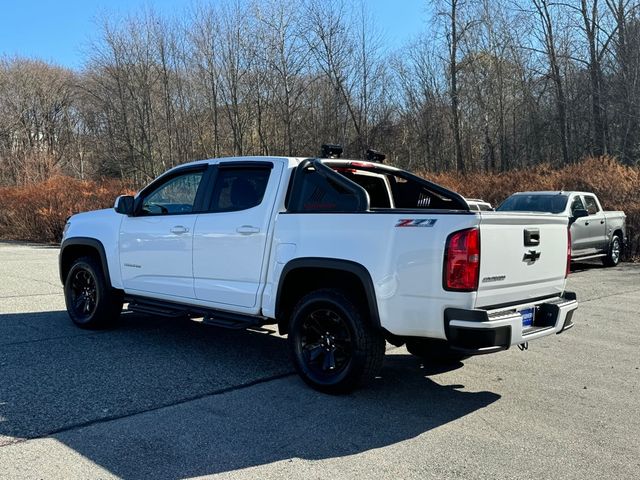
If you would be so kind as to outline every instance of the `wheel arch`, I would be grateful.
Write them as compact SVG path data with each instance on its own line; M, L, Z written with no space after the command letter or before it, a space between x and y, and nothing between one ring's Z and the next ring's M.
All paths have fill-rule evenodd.
M112 286L107 259L103 243L96 239L87 237L74 237L65 240L61 246L59 258L59 271L62 284L64 284L74 259L87 255L97 258L101 264L107 285L110 289Z
M348 260L319 257L306 257L291 260L286 264L281 273L277 291L275 312L280 334L288 333L289 315L297 302L302 296L317 289L331 287L343 289L355 293L354 300L359 303L365 309L373 326L381 329L381 324L373 281L368 270L361 264Z
M625 239L624 236L623 229L620 227L619 227L615 229L612 234L612 239L613 237L613 236L617 236L620 238L621 246L622 248Z

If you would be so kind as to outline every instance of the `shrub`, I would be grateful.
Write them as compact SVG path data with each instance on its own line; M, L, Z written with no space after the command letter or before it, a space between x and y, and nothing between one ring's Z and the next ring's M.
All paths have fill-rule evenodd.
M625 257L628 259L640 257L640 168L625 166L610 157L587 158L587 159L560 169L554 169L547 165L542 165L524 170L516 170L498 173L487 173L479 172L462 175L451 173L432 174L427 172L419 172L422 176L460 193L469 198L480 198L490 202L496 206L513 193L519 191L554 190L570 190L589 191L595 193L606 210L623 210L627 216L627 231L629 242Z
M513 192L532 190L581 190L594 192L607 210L624 210L627 216L627 230L629 241L626 257L640 258L640 168L625 166L608 157L597 158L589 158L561 169L554 169L546 164L527 169L496 173L473 172L468 174L417 172L422 176L471 198L482 198L496 206ZM111 207L116 197L121 194L132 193L132 184L116 180L84 181L58 175L46 181L21 187L0 187L0 238L41 242L59 242L67 216L78 212Z
M63 176L57 176L43 182L20 187L0 187L0 237L7 240L18 240L49 243L59 242L67 218L71 215L79 212L111 207L117 195L131 193L131 186L123 182L115 180L96 181L85 181Z

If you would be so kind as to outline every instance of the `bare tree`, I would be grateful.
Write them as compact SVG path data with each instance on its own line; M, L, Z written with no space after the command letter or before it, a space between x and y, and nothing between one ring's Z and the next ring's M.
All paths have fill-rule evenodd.
M550 4L549 0L532 0L533 5L539 22L539 26L550 70L549 75L555 87L557 118L562 156L562 160L564 164L570 163L568 140L568 128L566 99L563 79L561 73L560 61L557 49L557 42L555 32L555 25L550 10Z

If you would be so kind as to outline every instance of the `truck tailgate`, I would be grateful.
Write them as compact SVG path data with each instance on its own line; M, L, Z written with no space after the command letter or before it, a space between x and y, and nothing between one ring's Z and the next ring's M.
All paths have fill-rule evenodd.
M561 294L564 290L567 256L568 218L559 215L504 212L483 212L481 216L480 229L480 243L481 247L479 283L475 304L476 308L487 307L496 307L507 304L524 303L543 297Z

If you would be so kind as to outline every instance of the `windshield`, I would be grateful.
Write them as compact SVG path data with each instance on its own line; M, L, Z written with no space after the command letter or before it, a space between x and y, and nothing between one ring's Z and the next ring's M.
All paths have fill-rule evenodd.
M537 212L560 213L564 211L567 203L568 196L559 194L518 194L507 198L497 209L497 211L524 211Z

